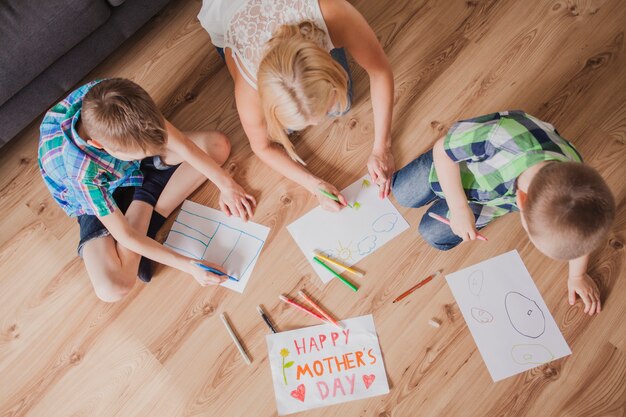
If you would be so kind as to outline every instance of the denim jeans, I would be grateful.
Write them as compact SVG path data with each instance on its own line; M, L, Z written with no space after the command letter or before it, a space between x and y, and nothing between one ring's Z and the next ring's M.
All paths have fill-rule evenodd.
M345 50L344 48L335 48L330 51L330 55L335 61L341 65L346 72L348 76L348 91L347 104L346 108L341 112L334 112L329 114L329 116L334 117L340 116L346 114L350 110L352 102L353 96L353 89L352 85L353 83L351 71L348 62Z
M348 76L348 88L347 107L343 111L330 113L329 114L330 117L337 117L346 114L350 110L353 97L353 92L352 85L353 83L351 71L348 62L346 54L344 48L335 48L330 51L331 57L338 63L339 63L346 72ZM225 63L225 56L223 48L215 47L216 50Z
M418 208L433 203L422 218L418 229L420 234L428 244L437 249L446 251L453 248L462 242L461 238L453 233L451 227L430 217L427 213L434 213L444 217L448 216L449 209L446 200L439 197L432 191L429 181L429 176L433 161L432 149L417 158L394 174L392 180L392 192L398 202L405 207ZM469 205L477 221L482 209L482 205L470 202Z

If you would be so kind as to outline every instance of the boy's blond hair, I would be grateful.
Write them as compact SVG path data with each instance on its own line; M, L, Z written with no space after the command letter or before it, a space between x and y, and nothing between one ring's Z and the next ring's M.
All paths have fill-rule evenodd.
M546 254L556 259L571 260L590 253L602 245L611 227L615 214L615 204L613 196L608 186L596 170L581 163L573 162L552 162L541 168L531 181L522 213L530 236Z
M260 64L257 76L258 87L270 139L283 145L292 159L304 163L295 152L293 145L284 130L301 130L312 124L328 113L331 99L336 98L336 106L332 111L341 111L347 107L348 76L345 70L331 57L329 53L320 47L326 33L309 20L296 25L282 25L268 42L268 50Z
M165 147L167 139L164 118L149 94L141 87L128 79L114 78L101 81L88 91L83 100L81 114L81 120L88 135L113 150L122 151L144 151L148 156L157 154Z

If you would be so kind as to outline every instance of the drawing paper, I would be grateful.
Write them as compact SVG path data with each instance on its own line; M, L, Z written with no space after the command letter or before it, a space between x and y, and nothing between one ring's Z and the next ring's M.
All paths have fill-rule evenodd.
M201 259L221 265L226 273L240 280L236 282L229 279L220 285L241 293L245 288L260 254L270 229L265 226L251 222L244 223L240 218L230 217L220 211L186 200L181 209L164 244L179 253L197 259Z
M408 224L398 211L388 199L381 200L378 195L378 187L372 182L370 176L366 175L344 189L342 193L350 204L357 204L358 210L347 207L337 213L330 212L318 206L288 226L288 230L313 268L325 284L335 277L322 267L314 263L312 259L314 250L318 250L348 266L351 266L375 251L405 230L409 228Z
M446 276L447 281L493 380L498 381L551 361L572 354L567 344L518 253L514 250L477 264Z
M284 415L311 409L389 393L387 378L372 315L368 315L341 321L345 326L344 331L330 324L315 326L267 335L266 339L278 413Z

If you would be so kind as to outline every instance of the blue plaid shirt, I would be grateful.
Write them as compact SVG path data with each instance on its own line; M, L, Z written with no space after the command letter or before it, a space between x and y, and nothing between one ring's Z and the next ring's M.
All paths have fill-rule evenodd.
M47 187L55 200L69 216L77 216L85 214L94 215L102 217L113 212L117 206L111 194L117 187L138 186L142 184L143 178L140 168L140 161L122 161L97 148L88 145L77 133L76 124L80 118L83 98L91 88L101 80L89 83L75 90L59 103L52 107L45 115L41 124L38 157L40 172Z

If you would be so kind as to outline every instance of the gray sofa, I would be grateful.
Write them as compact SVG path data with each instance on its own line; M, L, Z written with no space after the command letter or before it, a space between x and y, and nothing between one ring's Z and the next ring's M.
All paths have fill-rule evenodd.
M38 116L66 94L86 75L167 4L171 0L0 0L0 147L7 143Z

